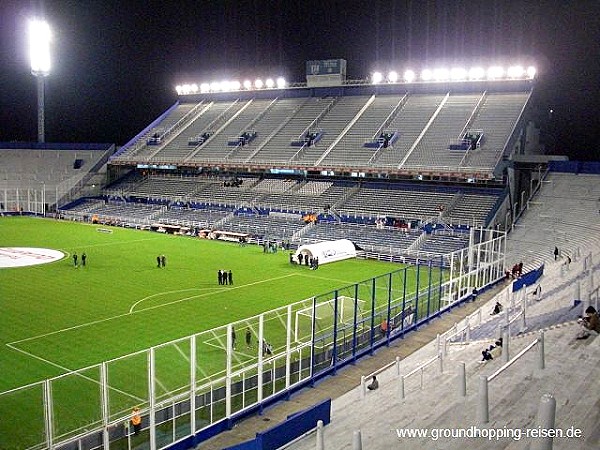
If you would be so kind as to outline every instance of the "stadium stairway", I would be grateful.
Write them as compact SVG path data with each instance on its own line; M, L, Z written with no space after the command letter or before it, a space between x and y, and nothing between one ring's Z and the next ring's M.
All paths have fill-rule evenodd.
M353 365L348 365L338 371L337 376L330 376L320 380L313 388L306 388L292 395L288 401L282 401L265 409L261 415L255 414L235 424L233 429L222 433L198 445L196 449L222 449L254 438L256 433L271 428L273 424L282 422L290 415L307 408L327 398L338 399L347 394L356 399L356 389L361 375L372 372L394 360L398 355L403 361L408 357L436 339L437 335L442 333L450 328L457 322L472 313L492 298L501 290L502 286L486 292L477 297L477 301L464 303L405 336L392 342L389 347L381 347L373 355L362 358Z
M405 382L405 399L401 399L398 379L393 368L380 376L380 390L367 393L365 399L360 400L360 387L333 402L331 423L324 429L325 449L352 449L353 432L360 429L362 437L362 448L366 450L386 450L392 448L421 449L528 449L533 439L508 437L490 441L486 438L432 438L432 429L468 429L472 426L480 429L521 430L537 428L537 412L541 396L549 392L555 397L557 404L555 428L566 430L572 426L584 430L584 439L554 439L554 449L594 449L600 444L600 411L597 407L597 394L600 383L597 374L600 367L600 338L580 341L573 339L580 326L572 323L545 331L546 369L538 369L535 348L489 383L489 423L481 424L477 417L479 376L490 375L503 365L502 357L480 364L482 343L451 347L444 362L444 373L440 374L436 363L426 370L423 390L419 386L419 379ZM435 346L431 345L401 363L403 374L427 359L422 356L435 351ZM460 362L465 362L467 377L467 397L461 397L457 389L457 373ZM510 353L512 357L536 338L535 333L510 340ZM315 435L311 434L286 448L293 450L311 450L315 448ZM398 437L398 433L410 428L429 430L429 437Z

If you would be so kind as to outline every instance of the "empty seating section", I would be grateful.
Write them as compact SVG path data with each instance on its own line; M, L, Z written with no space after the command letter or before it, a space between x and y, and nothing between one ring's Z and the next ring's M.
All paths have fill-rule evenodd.
M309 243L339 239L349 239L366 251L378 252L390 254L399 254L405 251L417 238L421 234L420 231L414 231L406 232L395 229L378 229L373 226L358 225L343 223L319 223L309 228L307 232L301 237L301 243Z
M443 100L445 95L410 95L401 110L392 121L387 128L393 130L397 130L400 134L399 139L395 142L393 146L381 151L374 164L375 166L390 167L396 168L406 155Z
M426 235L419 245L418 250L421 252L439 254L447 254L459 250L468 246L469 242L469 233L453 234L435 234Z
M419 190L409 190L363 187L347 199L343 206L337 208L339 213L350 216L354 215L375 217L381 215L410 220L415 219L426 220L439 216L440 206L447 207L451 202L454 194L450 192L439 192Z
M247 162L253 155L270 141L270 140L293 116L298 108L308 100L305 97L300 99L279 99L269 108L263 114L257 122L253 125L253 129L257 134L256 138L248 145L232 149L226 156L227 162ZM289 142L285 145L290 146Z
M284 218L272 215L252 215L248 216L240 214L234 217L231 217L219 225L220 230L244 233L248 233L256 239L277 240L277 241L290 240L294 233L302 229L305 225L299 216L296 220L289 218Z
M325 166L329 165L340 166L367 166L370 162L375 152L375 148L364 148L364 143L377 138L375 134L381 127L405 95L390 95L388 96L377 96L365 111L340 141L328 154L323 160L321 164Z
M197 187L197 181L193 178L165 177L153 176L145 179L136 185L134 189L129 191L129 195L137 197L157 199L163 198L175 200L189 197Z
M310 98L296 100L302 102L301 107L297 109L295 113L272 138L265 143L248 162L267 163L287 163L297 152L299 148L291 145L292 141L298 140L303 138L302 133L306 132L311 124L322 114L323 114L336 103L337 98L331 97L320 98L310 97Z
M482 94L482 93L467 95L450 95L438 114L404 164L404 168L433 168L440 167L449 169L459 166L465 153L458 151L452 151L448 150L449 145L457 142L461 133L472 114Z
M369 96L349 96L347 97L340 97L328 113L316 124L316 128L322 131L323 135L317 144L309 147L305 146L292 162L306 165L313 166L320 157L348 125L369 100Z
M157 152L152 156L152 160L159 162L182 162L201 147L190 146L189 141L206 132L213 132L229 118L243 106L243 102L231 101L222 101L220 102L211 102L199 108L192 122L180 131L177 136L167 143Z
M250 130L254 130L255 121L259 115L263 114L274 100L253 100L249 101L237 116L229 121L225 127L217 134L211 137L207 143L202 145L199 151L189 160L196 161L222 161L236 147L228 145L228 141L239 137L243 133Z
M171 129L174 125L178 123L186 116L192 112L198 107L198 104L192 103L184 103L177 106L155 126L146 131L133 145L115 155L113 159L118 161L119 160L126 161L134 157L138 157L143 151L147 154L156 150L156 146L148 146L147 143L148 139L155 135L162 136L166 131Z
M330 182L309 182L301 187L297 191L285 193L271 193L260 197L257 201L261 208L298 213L320 213L337 204L344 196L348 192L349 187L343 184L334 184ZM315 194L310 193L313 188L308 186L313 184L317 185L314 189Z
M483 130L483 137L481 148L476 151L468 153L463 166L487 168L494 167L501 158L506 144L517 121L529 97L529 92L522 93L493 93L487 95L470 127L474 130Z
M64 182L75 184L103 157L104 152L93 150L37 150L15 149L1 149L0 154L0 184L9 187L29 186L37 188L44 182L48 187L58 185ZM75 160L79 160L81 165L76 169Z
M229 211L206 209L174 208L161 211L159 215L156 216L155 221L159 223L168 224L174 224L207 229L212 229L216 223L222 220L226 217L231 214Z
M459 199L445 215L446 220L454 224L464 224L477 227L486 225L484 221L498 199L498 195L466 194L459 198Z

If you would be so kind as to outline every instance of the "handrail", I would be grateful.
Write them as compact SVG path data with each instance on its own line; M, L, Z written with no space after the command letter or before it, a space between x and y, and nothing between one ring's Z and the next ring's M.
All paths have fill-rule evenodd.
M540 342L540 338L537 338L518 353L514 358L510 360L488 377L488 382L490 382L494 379L509 367L530 350Z

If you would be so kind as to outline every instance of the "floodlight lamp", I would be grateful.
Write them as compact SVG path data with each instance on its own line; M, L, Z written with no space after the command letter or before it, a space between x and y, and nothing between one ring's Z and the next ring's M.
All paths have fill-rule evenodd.
M230 89L235 91L239 91L241 88L241 84L239 81L235 80L230 82Z
M450 76L452 80L457 81L463 80L467 78L467 73L466 69L462 68L452 68L450 72Z
M218 82L214 82L210 83L210 91L213 92L219 92L221 89L221 84Z
M200 86L200 92L202 93L206 93L210 92L210 84L208 83L202 83Z
M260 79L256 79L254 85L257 89L262 89L264 85L263 81Z
M487 78L490 79L495 79L502 78L504 75L504 70L502 67L498 66L493 66L488 69L487 74Z
M529 66L527 69L526 74L527 72L527 76L529 79L533 79L535 77L536 73L536 68L532 66Z
M375 72L372 74L372 78L371 80L373 84L377 84L381 82L383 78L383 75L380 73L382 72Z
M409 83L413 82L415 80L416 76L415 72L411 70L406 70L404 73L404 80Z
M512 66L507 69L507 74L509 78L519 78L523 77L525 72L522 66Z
M231 83L230 82L225 80L226 81L222 81L220 84L221 91L226 92L230 91L231 90L231 86L230 88Z
M390 71L387 78L389 82L394 83L396 83L398 80L398 73L395 71Z
M276 81L277 87L281 89L285 88L286 84L286 82L284 78L282 77L278 77Z
M176 91L178 95L181 95L182 93L182 87L181 85L177 85L175 88Z
M190 89L191 87L191 92L193 93L197 93L198 91L198 85L194 83L195 84L191 84Z
M32 74L36 76L47 76L50 72L50 52L49 47L51 35L48 23L39 19L34 19L29 22L29 27L31 70Z
M421 79L424 81L428 81L432 79L433 75L432 71L428 69L426 69L421 72Z
M479 67L474 67L469 70L469 79L472 80L478 80L482 79L485 75L485 71L483 68Z
M435 80L440 81L446 80L449 79L449 72L447 69L441 68L439 69L435 69L434 72L434 76Z
M272 78L268 78L265 82L266 87L270 89L274 87L275 85L275 83L273 79Z
M250 80L246 80L243 82L243 86L246 90L250 90L252 87L252 82Z

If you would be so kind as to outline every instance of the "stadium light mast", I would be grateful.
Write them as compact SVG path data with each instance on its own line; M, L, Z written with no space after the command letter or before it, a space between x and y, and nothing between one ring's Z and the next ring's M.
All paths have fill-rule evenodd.
M38 143L45 143L45 118L44 114L45 88L45 77L49 75L50 71L50 29L48 24L45 20L37 19L32 19L29 24L29 41L30 53L31 71L32 75L36 77L37 81L38 125Z

